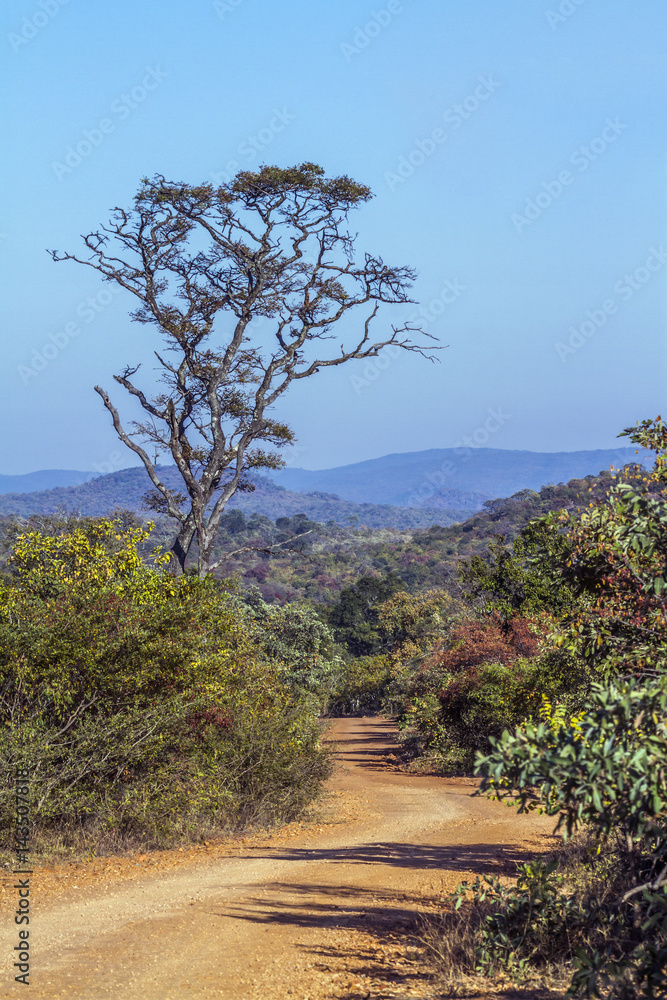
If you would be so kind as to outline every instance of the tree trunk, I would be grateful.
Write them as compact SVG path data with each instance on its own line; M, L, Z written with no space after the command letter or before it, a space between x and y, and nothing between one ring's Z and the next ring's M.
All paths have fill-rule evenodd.
M196 530L194 525L185 524L180 530L170 550L174 556L179 566L181 576L185 571L185 562L193 540Z
M215 539L216 532L203 528L198 531L197 537L199 553L198 558L198 574L200 578L205 578L209 571L212 550Z

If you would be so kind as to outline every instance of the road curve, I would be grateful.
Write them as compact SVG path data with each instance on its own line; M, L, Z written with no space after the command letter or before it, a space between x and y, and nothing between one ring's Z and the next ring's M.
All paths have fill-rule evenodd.
M553 822L542 817L519 817L504 805L473 796L474 781L405 774L393 764L393 728L383 718L335 719L330 736L337 742L339 766L329 785L333 794L319 819L289 836L258 836L224 857L212 850L167 868L139 869L136 878L80 889L75 884L39 907L39 872L32 878L36 894L31 925L31 998L172 1000L221 996L228 1000L278 1000L431 995L419 966L399 947L401 932L433 897L474 873L512 873L516 862L548 847ZM4 906L2 998L18 996L9 957L14 943L13 915Z

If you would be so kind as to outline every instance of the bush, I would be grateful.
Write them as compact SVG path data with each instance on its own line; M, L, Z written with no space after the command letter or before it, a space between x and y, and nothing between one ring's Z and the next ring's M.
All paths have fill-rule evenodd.
M330 700L328 715L347 715L364 714L381 710L391 675L391 662L387 656L369 656L353 659L344 666L342 674Z
M511 619L505 628L495 619L468 618L456 623L444 644L430 655L406 682L403 702L397 701L401 737L407 758L426 757L425 765L443 770L472 770L477 751L489 752L491 738L539 713L543 697L556 698L573 688L579 678L577 665L566 653L540 649L545 625L522 618Z
M423 921L423 939L447 983L460 985L464 976L474 981L478 992L486 992L479 979L503 980L524 985L540 985L563 990L569 981L568 994L624 999L665 997L665 908L662 902L644 922L628 909L617 905L632 884L626 849L610 842L602 847L589 835L568 842L557 856L519 865L516 883L508 887L495 877L477 878L474 883L463 883L446 899L447 906L440 915Z
M325 711L343 672L343 662L336 652L332 631L321 619L313 608L306 604L269 605L264 601L258 588L252 587L240 597L234 599L233 604L247 624L249 632L265 657L278 663L282 682L294 691L307 697L314 711Z
M606 495L577 516L563 514L558 522L567 537L553 549L555 575L551 594L558 592L558 574L576 600L559 623L556 644L587 665L586 677L605 677L605 683L586 683L579 712L572 717L561 704L554 712L546 703L541 718L490 739L490 750L476 762L484 790L499 798L518 795L520 812L538 806L555 817L566 841L583 830L594 848L587 867L582 860L569 895L553 892L549 905L553 920L550 939L557 944L555 957L572 966L571 994L626 998L667 996L667 654L664 592L667 575L667 428L660 417L624 431L634 443L656 451L655 468L648 474L630 466L611 486ZM493 888L492 909L474 931L474 953L480 960L480 971L489 972L493 964L519 963L520 970L535 971L545 952L532 947L533 927L518 937L505 933L514 916L526 906L526 878L510 891ZM516 582L517 574L501 552L493 573L482 566L471 567L482 591L490 593L489 584ZM478 886L474 888L472 906L488 905ZM577 914L573 931L571 913Z
M380 610L383 604L402 587L400 580L393 574L389 573L383 578L372 576L362 576L352 585L342 589L336 602L326 609L327 621L332 628L336 642L346 647L351 656L356 657L374 656L382 653L383 643L380 627Z
M156 570L143 565L136 548L148 532L105 520L50 537L35 532L18 538L12 563L13 578L0 589L0 704L4 725L0 731L0 768L8 790L16 766L29 768L34 789L35 847L100 850L132 845L157 846L244 824L291 818L316 796L330 769L329 756L320 743L320 728L311 711L281 680L279 665L262 653L236 613L231 598L211 581L189 576L174 579L161 567L158 553ZM2 822L11 825L11 802L7 790L0 796Z
M425 942L449 980L461 975L494 977L505 976L516 982L524 982L545 973L557 976L564 957L573 952L581 937L582 907L575 897L562 891L563 876L556 874L557 861L538 858L534 862L519 865L516 884L508 887L496 877L478 877L473 884L464 882L448 897L449 907L437 920L425 922Z
M583 919L587 929L587 944L575 951L572 992L599 995L604 989L614 996L667 996L667 699L667 674L647 681L633 678L592 686L586 710L568 722L529 724L512 735L505 731L488 756L479 759L477 769L483 776L482 788L499 797L518 794L521 812L538 804L549 814L559 816L558 826L567 838L583 827L591 838L597 853L614 850L617 860L613 876L607 880L615 887L613 897L602 902L594 893L586 899Z

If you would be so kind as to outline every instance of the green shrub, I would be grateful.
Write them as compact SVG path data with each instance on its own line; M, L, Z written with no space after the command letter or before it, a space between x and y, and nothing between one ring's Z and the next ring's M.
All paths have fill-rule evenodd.
M324 713L344 671L343 661L337 654L332 632L311 606L304 604L269 605L264 601L258 588L252 587L241 596L234 598L232 606L240 612L250 634L263 656L278 663L282 682L295 692L306 697L314 712Z
M483 776L482 789L500 797L518 795L520 812L539 804L549 814L558 816L558 827L566 838L584 828L599 852L613 848L618 860L613 880L614 895L604 901L592 894L586 901L584 919L587 929L587 943L575 951L572 991L588 995L639 996L667 996L667 673L648 680L629 678L606 685L593 684L585 711L567 722L528 724L513 735L505 731L487 756L479 758L477 769Z
M403 699L395 699L406 756L411 759L425 757L425 765L443 770L472 770L477 751L489 752L492 738L538 714L545 696L550 699L564 698L576 705L575 691L581 672L578 663L565 652L541 648L545 624L520 618L511 619L505 628L493 617L460 619L452 629L444 644L425 659L419 669L406 677Z
M148 846L171 843L239 825L291 818L316 796L331 767L317 720L302 699L284 684L279 664L264 654L240 619L231 598L212 581L189 576L174 579L161 568L150 569L137 557L136 546L147 534L133 529L124 532L116 522L100 522L51 537L35 533L18 537L11 581L0 589L0 766L5 791L0 794L0 815L6 829L11 827L11 788L15 767L28 767L32 781L35 848L103 850L134 844Z
M356 658L378 656L383 650L383 639L380 627L380 612L383 604L404 586L395 574L389 573L383 578L368 575L360 577L355 583L341 590L336 602L326 609L327 621L332 628L336 642L346 647L350 655Z
M343 667L339 681L332 694L328 710L330 715L345 715L364 714L381 710L388 685L391 679L391 663L388 656L366 656L350 660Z
M431 949L448 972L493 977L503 973L519 982L534 976L536 970L544 971L558 965L577 944L582 923L582 909L575 897L562 891L563 876L556 874L558 861L539 858L532 862L519 865L516 884L509 887L493 876L477 877L473 883L463 882L448 898L449 905L438 921L430 923L427 940Z
M602 849L586 837L577 843L574 852L561 851L561 858L540 859L518 866L517 883L508 886L495 877L477 878L474 883L462 883L448 898L440 916L423 920L423 938L447 982L460 984L463 976L476 980L477 992L486 991L480 980L503 978L514 983L564 989L569 980L568 995L616 997L623 999L665 997L665 946L667 913L664 896L649 892L648 905L654 909L647 917L645 904L632 909L618 905L629 888L631 865L623 848L607 843Z

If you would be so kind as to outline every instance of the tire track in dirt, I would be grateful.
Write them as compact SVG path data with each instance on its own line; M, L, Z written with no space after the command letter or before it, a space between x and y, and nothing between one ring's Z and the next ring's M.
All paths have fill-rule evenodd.
M39 871L33 877L36 907L31 922L33 998L172 1000L201 997L253 1000L434 996L422 959L406 934L418 913L432 908L438 897L464 878L487 873L513 875L515 863L551 846L552 819L519 816L502 804L471 797L477 782L405 773L394 767L393 727L380 717L335 720L330 736L338 743L339 768L330 782L331 798L309 826L246 839L225 850L183 855L175 864L173 851L151 856L152 867L136 868L133 877L84 885L86 864L77 866L82 889L73 884L39 902ZM8 956L15 941L13 927L5 919L2 998L17 996Z

